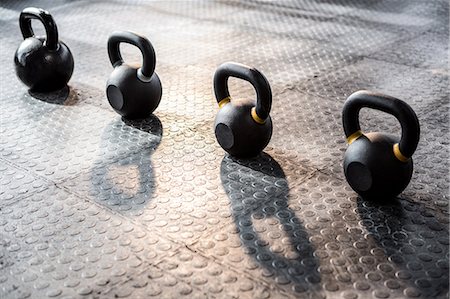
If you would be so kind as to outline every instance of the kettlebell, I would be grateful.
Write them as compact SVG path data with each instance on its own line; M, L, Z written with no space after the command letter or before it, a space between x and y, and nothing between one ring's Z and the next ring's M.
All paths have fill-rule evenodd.
M412 156L416 149L420 138L420 128L418 119L412 108L406 103L396 98L363 90L351 94L344 104L342 116L345 135L349 145L345 153L344 162L344 173L349 184L361 197L371 199L384 200L393 198L402 192L408 184L412 176L413 168ZM359 110L364 107L380 110L396 117L400 123L402 132L399 141L396 136L375 132L365 134L361 132L359 121Z
M74 60L71 52L66 44L58 40L58 32L56 24L50 13L40 8L28 7L21 12L19 19L19 24L24 40L16 50L14 59L16 72L21 81L33 91L42 92L46 92L58 90L64 88L71 77L74 67ZM31 24L31 19L36 19L43 23L46 33L46 38L40 37L35 37Z
M154 48L148 39L135 33L127 31L118 31L111 34L108 40L108 51L109 57L114 69L107 82L107 86L106 90L108 101L115 111L126 118L130 119L145 118L151 115L158 106L160 102L162 94L162 88L160 80L155 71L156 58ZM119 47L120 43L127 43L135 46L139 48L143 57L142 67L125 64L122 58Z
M249 67L241 64L231 62L227 62L219 66L214 75L214 91L220 109L215 120L215 135L221 147L231 155L237 157L250 157L258 155L267 145L271 139L272 131L272 122L269 115L272 102L272 97L270 85L264 75L254 68ZM255 103L254 101L246 102L232 102L228 88L228 77L233 77L245 80L251 83L255 89L257 98Z

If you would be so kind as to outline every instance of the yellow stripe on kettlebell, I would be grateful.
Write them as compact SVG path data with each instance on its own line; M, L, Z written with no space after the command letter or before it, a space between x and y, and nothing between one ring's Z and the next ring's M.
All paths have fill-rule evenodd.
M362 130L359 130L349 136L348 138L347 136L347 143L350 144L354 142L356 140L364 134L360 131Z
M393 150L394 154L397 159L402 162L406 162L410 159L408 157L404 156L401 152L399 148L399 144L397 142L395 145L394 143Z
M265 120L259 117L256 112L256 108L254 106L251 110L251 115L254 121L258 123L259 124L264 124L265 122Z
M221 108L225 105L231 101L231 100L230 96L227 96L227 97L223 99L220 102L219 100L218 106L219 104L219 108Z

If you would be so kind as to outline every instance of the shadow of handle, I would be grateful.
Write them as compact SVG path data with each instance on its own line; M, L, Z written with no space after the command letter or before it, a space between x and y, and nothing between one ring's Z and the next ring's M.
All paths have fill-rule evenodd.
M129 153L121 153L119 158L115 159L113 163L102 160L103 156L95 164L100 166L91 170L90 177L90 194L95 195L95 200L107 205L112 209L125 210L136 210L144 208L147 203L151 200L155 187L155 181L151 158L152 153L158 146L161 140L162 132L162 124L156 116L152 115L149 118L140 120L117 120L110 124L105 130L103 141L115 146L123 144L128 145L134 139L139 138L136 133L141 134L139 131L150 134L149 138L150 142L145 144L145 148L131 148Z
M318 291L320 286L315 285L321 281L318 271L319 263L313 254L315 249L309 240L308 234L301 222L296 216L294 211L289 208L289 187L284 173L280 166L273 158L265 153L253 159L247 160L237 160L229 156L224 158L221 165L221 182L230 200L232 213L235 224L238 229L240 238L245 250L262 268L275 274L278 279L283 278L292 281L298 290Z

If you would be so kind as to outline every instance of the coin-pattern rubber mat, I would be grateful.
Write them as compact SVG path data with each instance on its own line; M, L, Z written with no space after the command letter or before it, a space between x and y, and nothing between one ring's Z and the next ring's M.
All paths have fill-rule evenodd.
M449 7L448 0L332 1L262 1L258 0L174 1L115 0L111 1L1 1L0 5L0 112L0 298L449 298L449 69L448 65ZM398 97L413 106L421 125L421 139L414 157L414 173L408 188L395 199L369 202L358 197L347 184L341 167L346 145L340 117L345 97L360 89L370 89ZM274 128L272 140L260 157L238 160L226 154L216 142L212 126L218 109L211 81L216 67L226 61L235 61L258 68L269 80L273 94L272 117ZM159 108L148 119L129 121L117 115L108 104L105 92L106 79L112 70L106 51L107 36L114 30L132 30L149 37L157 53L156 71L162 80L163 94ZM22 40L18 22L20 11L27 6L39 6L53 13L61 38L74 53L75 69L68 88L49 94L30 93L14 74L13 53ZM400 127L395 117L363 108L360 118L363 130L400 134ZM256 93L249 84L233 78L229 81L232 98L253 99ZM126 62L141 63L140 51L130 45L120 46ZM36 34L45 34L41 23L32 21Z

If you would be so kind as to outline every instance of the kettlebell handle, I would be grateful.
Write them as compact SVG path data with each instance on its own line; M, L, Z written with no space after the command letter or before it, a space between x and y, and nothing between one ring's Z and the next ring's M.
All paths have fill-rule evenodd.
M400 123L402 131L400 140L398 144L394 145L394 155L401 161L406 162L412 156L416 149L420 138L420 128L417 116L412 108L405 102L393 97L363 90L356 92L349 96L344 105L342 115L344 131L348 141L350 143L357 139L361 134L359 120L359 112L361 108L366 107L382 111L390 114L396 117Z
M228 88L228 78L233 77L245 80L251 83L256 90L257 98L255 109L252 109L252 118L258 123L263 124L268 117L271 109L272 99L272 95L270 86L264 75L254 68L249 67L244 65L232 62L228 62L219 66L214 75L214 87L215 95L220 108L221 107L230 101L230 94Z
M23 10L20 15L19 20L20 29L24 39L31 37L34 37L34 32L31 25L31 20L34 19L41 21L44 26L46 33L46 38L45 45L48 49L53 50L58 50L58 32L56 24L53 18L50 13L40 8L28 7Z
M110 36L108 40L108 51L109 57L111 62L114 67L122 65L124 62L121 55L119 47L120 43L127 43L135 46L139 48L143 56L143 60L142 67L138 69L137 75L140 80L145 82L149 82L154 72L155 68L156 61L156 57L154 49L150 41L145 37L133 32L127 31L114 31Z

